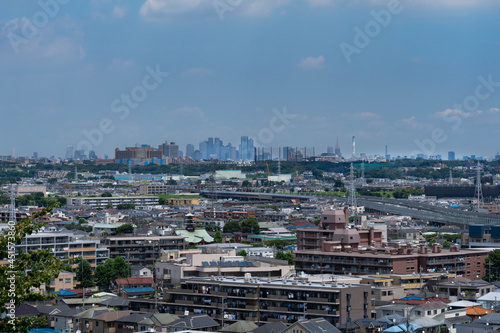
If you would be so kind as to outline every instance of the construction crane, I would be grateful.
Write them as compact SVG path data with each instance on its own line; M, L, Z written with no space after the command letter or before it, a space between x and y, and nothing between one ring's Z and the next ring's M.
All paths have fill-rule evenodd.
M268 176L272 176L270 174L269 166L267 162L266 163L266 164Z

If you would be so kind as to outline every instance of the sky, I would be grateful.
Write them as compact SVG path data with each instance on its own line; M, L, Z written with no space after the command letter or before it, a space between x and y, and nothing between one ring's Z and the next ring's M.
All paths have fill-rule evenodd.
M31 1L17 0L0 2L0 115L0 154L30 156L36 151L41 156L64 156L66 145L93 150L100 156L113 156L115 148L143 144L156 146L165 141L178 143L182 151L189 142L195 145L209 137L218 137L226 143L238 144L242 135L252 137L260 147L294 146L315 148L322 153L338 139L344 156L351 156L351 137L356 136L356 153L384 155L386 145L391 156L447 154L452 149L458 156L474 154L492 157L499 151L500 123L500 37L499 2L492 0L388 0L90 0L49 0Z

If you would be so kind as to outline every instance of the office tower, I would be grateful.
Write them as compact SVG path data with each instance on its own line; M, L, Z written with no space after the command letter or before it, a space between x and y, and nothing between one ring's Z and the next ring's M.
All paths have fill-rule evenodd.
M93 161L97 160L97 156L95 152L96 151L90 150L89 153L89 160Z
M82 148L82 150L75 150L74 155L74 159L77 160L85 160L86 158L85 152Z
M65 158L68 160L72 160L74 158L74 154L73 147L74 146L68 145L66 148Z
M199 143L199 150L201 157L201 159L206 160L210 159L209 158L208 149L208 143L207 141L203 141Z
M186 157L188 157L192 158L195 150L194 147L195 146L191 144L187 144L186 147Z
M174 143L176 142L170 142L170 145L167 140L165 143L161 144L159 147L159 149L161 149L163 153L163 157L170 157L175 158L179 157L179 146Z
M330 154L334 154L334 147L330 146L328 147L327 148L327 154L332 155Z
M253 139L249 138L247 137L249 136L242 136L241 138L240 151L240 159L245 160L253 160L255 157L254 146Z
M340 156L341 156L341 151L339 143L338 136L337 139L335 149L335 155Z
M455 152L453 151L449 151L448 154L448 160L450 161L454 161L455 159Z
M33 152L33 157L34 159L38 159L38 152Z

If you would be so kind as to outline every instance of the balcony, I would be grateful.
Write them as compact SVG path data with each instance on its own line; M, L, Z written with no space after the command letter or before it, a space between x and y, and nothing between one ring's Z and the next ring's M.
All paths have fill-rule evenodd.
M176 304L187 305L194 305L194 301L190 300L186 300L176 299L175 302Z
M326 298L309 297L307 297L307 301L314 302L328 303L328 299Z
M309 309L308 308L307 313L314 314L323 315L327 315L328 313L328 311L324 310L317 310L313 309Z

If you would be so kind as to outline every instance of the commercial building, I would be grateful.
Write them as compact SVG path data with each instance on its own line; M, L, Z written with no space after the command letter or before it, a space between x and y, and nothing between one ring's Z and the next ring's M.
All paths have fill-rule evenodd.
M151 206L159 204L159 198L154 196L122 196L118 197L75 197L66 199L69 206L89 206L92 208L105 208L111 206L114 208L121 204L132 204L136 206Z
M206 314L217 320L229 323L241 320L251 321L261 324L279 321L286 323L293 323L301 319L323 318L335 325L344 323L356 318L368 318L372 311L370 291L370 285L314 281L298 278L293 280L285 279L272 279L254 278L249 274L244 277L222 277L216 276L200 278L189 278L182 281L180 288L164 290L166 304L163 303L168 312L178 314Z
M115 149L115 160L139 159L143 160L150 159L155 159L153 158L161 159L163 155L162 149L156 150L152 147L126 147L125 150L121 150L118 148Z
M110 257L114 259L119 256L123 257L128 264L135 265L140 264L146 266L153 266L164 250L185 250L186 244L184 237L178 236L145 236L143 237L106 237L103 241L109 250Z
M36 193L40 192L44 194L45 197L47 191L46 186L40 186L42 185L38 186L16 186L15 189L15 196L17 197L22 196L28 194Z

